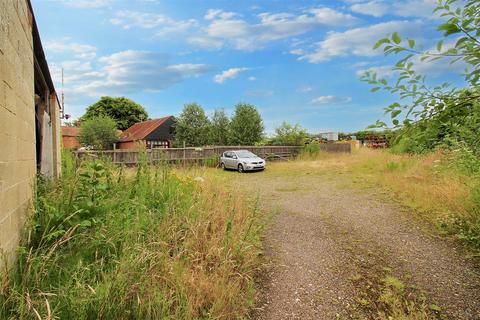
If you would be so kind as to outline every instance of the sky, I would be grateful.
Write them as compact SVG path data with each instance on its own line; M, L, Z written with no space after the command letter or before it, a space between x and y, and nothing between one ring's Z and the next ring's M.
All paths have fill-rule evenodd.
M145 107L151 118L180 114L185 103L198 102L210 116L215 109L224 108L230 115L239 101L254 104L262 115L268 135L284 121L300 124L311 132L339 131L350 132L364 129L378 119L384 119L383 108L396 101L394 96L384 92L370 92L371 86L359 80L359 76L367 70L374 70L382 77L389 78L396 77L390 68L400 57L385 57L382 51L371 49L377 40L396 31L405 39L410 38L428 48L442 37L436 29L442 19L432 15L436 0L406 0L282 1L155 0L31 0L44 48L57 91L61 92L61 69L65 71L65 110L74 119L82 115L87 107L104 95L128 97ZM419 62L417 67L432 82L459 81L463 67L459 64L451 65L440 60L429 64Z

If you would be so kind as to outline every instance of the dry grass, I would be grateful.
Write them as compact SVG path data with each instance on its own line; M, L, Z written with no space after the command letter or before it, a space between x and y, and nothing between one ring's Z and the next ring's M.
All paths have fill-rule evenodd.
M197 181L187 174L172 173L169 168L144 166L126 173L113 167L86 164L86 168L65 170L62 179L39 193L37 211L30 231L33 236L25 240L15 269L0 278L0 319L54 318L65 319L233 319L246 317L254 301L254 277L261 265L261 237L264 226L264 215L258 208L256 201L245 199L241 194L233 193L212 181ZM57 241L49 242L52 237L62 232L72 211L86 215L74 223L73 234L59 246ZM89 199L84 197L84 192L90 193L96 187L98 202L91 204ZM85 218L91 222L81 226ZM52 213L58 220L52 222ZM73 202L68 201L70 195Z
M316 174L350 183L349 187L354 186L350 182L355 182L355 188L370 189L381 189L392 198L414 209L432 222L437 222L453 215L468 215L475 205L469 200L472 188L475 184L474 178L466 176L450 169L448 157L441 152L432 153L427 155L396 155L384 150L361 149L360 151L350 154L342 154L322 153L312 156L306 155L293 162L275 163L270 165L269 169L265 174L274 176L278 174L289 175ZM349 179L339 179L348 175Z

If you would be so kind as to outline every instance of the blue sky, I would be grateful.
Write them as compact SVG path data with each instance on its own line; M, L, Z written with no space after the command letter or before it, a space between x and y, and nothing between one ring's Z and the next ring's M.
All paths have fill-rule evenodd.
M384 57L381 51L373 51L372 46L380 38L397 30L404 38L412 38L430 48L441 35L435 30L440 18L431 16L436 0L407 0L283 1L131 0L32 0L35 14L51 71L59 92L61 68L65 70L65 92L66 112L75 118L82 115L86 107L103 95L125 96L143 105L152 118L173 114L178 115L185 103L194 101L202 105L210 115L214 109L222 108L231 113L235 104L240 101L255 104L263 116L267 133L271 133L283 121L298 123L312 132L361 130L383 116L382 108L394 101L394 97L385 93L370 93L370 87L358 79L363 70L375 69L382 77L393 77L390 67L399 57ZM433 81L458 81L463 66L438 61L430 64L419 64L418 68Z

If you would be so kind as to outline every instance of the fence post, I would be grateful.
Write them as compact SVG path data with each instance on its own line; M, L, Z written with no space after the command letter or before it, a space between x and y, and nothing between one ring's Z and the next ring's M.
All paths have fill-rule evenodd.
M186 156L186 144L184 140L183 142L183 166L185 166Z

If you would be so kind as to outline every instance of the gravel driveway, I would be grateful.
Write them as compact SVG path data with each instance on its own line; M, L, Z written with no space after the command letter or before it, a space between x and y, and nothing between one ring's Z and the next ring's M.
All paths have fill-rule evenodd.
M480 271L475 261L470 261L457 243L437 236L434 231L412 218L412 213L393 203L345 183L349 177L297 176L293 175L279 176L266 173L241 175L240 181L251 188L256 185L265 209L274 209L276 213L265 240L266 252L270 262L262 280L257 307L252 316L255 319L364 319L380 318L375 292L381 292L382 279L386 272L406 283L405 300L419 305L427 311L424 318L455 319L480 319Z

